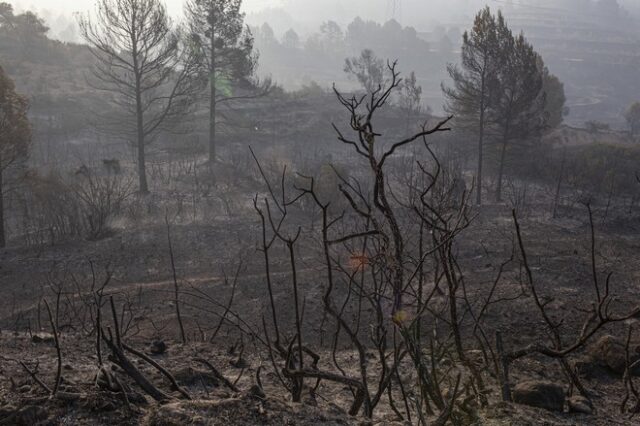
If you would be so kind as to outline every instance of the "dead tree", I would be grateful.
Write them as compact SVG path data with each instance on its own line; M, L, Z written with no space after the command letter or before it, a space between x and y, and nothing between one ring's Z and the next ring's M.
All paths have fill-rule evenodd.
M577 375L569 365L568 356L586 346L598 332L608 325L622 322L640 316L640 307L636 307L622 314L616 315L612 308L613 296L611 292L611 279L614 272L608 272L604 283L601 282L596 262L596 241L593 217L590 205L587 204L590 223L591 249L591 264L594 299L592 305L591 311L584 321L580 331L569 343L563 343L568 340L561 332L562 321L556 321L551 318L547 308L548 304L539 293L528 260L520 225L515 211L512 212L521 259L525 272L526 285L531 294L532 299L546 327L549 337L549 343L536 342L507 352L506 358L508 362L536 354L543 355L552 359L558 360L563 370L569 379L571 384L577 388L584 397L589 398L590 394L580 381Z
M423 141L427 152L431 152L426 141L429 135L447 130L448 117L432 127L423 126L415 135L386 144L374 124L375 118L401 83L395 64L387 64L391 77L389 85L361 97L348 97L335 90L336 96L347 111L351 137L334 125L339 141L355 151L372 180L348 179L337 173L341 192L348 208L342 213L330 209L331 203L320 199L314 177L298 175L292 196L286 192L287 171L282 172L278 192L266 176L260 162L254 157L267 188L265 200L253 200L262 224L262 241L272 319L272 331L263 323L271 361L277 373L282 368L281 382L298 396L304 378L329 381L349 386L353 397L350 414L361 412L370 418L383 397L388 395L390 406L399 417L410 421L414 415L420 418L425 403L413 409L406 388L413 385L402 380L397 367L408 357L412 358L430 390L425 390L424 400L435 401L435 411L425 407L443 424L457 414L461 385L468 389L467 380L460 375L439 375L439 353L449 352L449 343L431 341L434 357L426 359L415 335L416 324L424 321L432 295L426 296L423 288L416 292L416 279L420 277L419 287L424 285L424 264L439 252L445 255L436 262L458 272L451 243L469 223L466 206L467 194L455 203L458 209L451 209L451 190L439 198L434 193L440 174L428 171L437 161L421 166L422 185L417 193L423 195L423 203L415 196L421 212L426 209L441 222L414 214L414 205L399 200L407 195L403 191L415 194L417 190L413 186L399 188L402 194L395 193L396 182L389 178L387 168L394 154L416 141ZM300 339L304 325L296 314L294 339L287 339L277 313L270 268L272 247L279 242L287 248L292 266L291 283L296 290L294 245L308 232L317 232L324 265L322 302L326 317L335 327L332 340L332 359L335 371L305 367L301 361L306 353ZM295 204L310 201L320 212L321 228L292 226L289 211ZM439 239L421 247L419 261L413 263L414 269L406 270L409 260L415 259L415 245L409 235L416 223L442 232ZM345 337L358 356L358 376L349 375L336 356L341 334ZM370 308L365 321L369 322L369 335L360 327L365 306ZM445 397L442 387L447 381L455 392ZM396 406L394 394L404 403L404 413ZM377 355L373 365L368 354L370 347ZM288 237L284 229L293 229L293 237ZM349 316L353 308L357 312L355 321ZM465 353L459 337L458 352ZM452 286L457 278L452 271L450 279ZM452 290L455 305L459 302Z
M80 17L79 22L82 35L96 61L91 84L95 89L116 94L114 109L119 115L102 117L99 129L130 141L137 150L137 161L140 193L148 193L148 188L145 157L145 148L157 135L159 131L168 129L178 120L187 116L203 83L198 77L198 66L193 49L183 47L177 33L173 28L165 7L159 0L98 0L95 18L86 14Z
M110 303L113 325L113 329L107 326L107 334L102 329L102 324L97 324L97 327L101 329L101 333L103 340L111 352L109 360L120 367L130 377L150 396L158 402L166 402L173 399L170 395L157 388L152 382L148 380L132 362L126 354L128 352L138 357L148 363L155 368L170 381L173 385L182 395L185 399L191 399L190 395L178 385L174 377L165 369L149 357L125 344L122 340L119 321L113 297L110 297Z

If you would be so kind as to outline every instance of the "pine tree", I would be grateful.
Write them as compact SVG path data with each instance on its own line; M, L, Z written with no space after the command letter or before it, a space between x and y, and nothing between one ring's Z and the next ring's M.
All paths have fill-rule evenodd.
M558 77L550 73L549 69L541 62L538 66L543 69L543 90L545 94L545 112L547 119L547 128L552 129L557 127L563 122L564 118L569 112L569 108L565 106L566 101L566 97L564 89L564 84L560 81Z
M240 83L247 84L254 74L257 59L253 52L254 39L251 33L244 25L244 13L240 12L242 0L188 0L186 4L186 14L191 38L194 45L199 50L202 69L208 77L209 115L209 160L212 164L216 159L216 116L218 105L233 99L238 99L232 92L232 87Z
M496 200L500 203L502 195L502 186L508 152L516 142L523 143L532 138L539 137L546 124L545 111L545 98L543 90L543 73L542 60L522 34L514 38L503 19L498 19L499 49L497 54L502 56L500 68L497 72L494 82L495 86L491 92L493 97L489 114L491 123L495 128L498 138L499 155L498 160L498 172L496 188Z
M344 72L349 75L355 78L362 87L366 93L372 93L385 85L385 65L383 60L377 57L371 49L366 49L361 52L360 57L354 57L345 59Z
M500 68L498 61L502 58L496 55L498 39L496 18L491 14L490 8L487 7L477 14L472 31L464 33L461 58L461 67L449 64L447 68L453 83L453 87L442 87L446 99L445 110L454 115L458 126L477 133L478 137L478 161L476 181L476 204L482 204L483 170L483 162L486 127L488 123L488 113L492 97L490 91L495 85L494 81L496 70Z
M288 31L284 33L282 40L282 44L285 48L290 49L298 49L300 46L300 39L298 35L293 29L289 29Z
M522 34L514 36L500 11L494 18L489 8L485 8L476 17L472 32L464 34L463 39L461 68L452 64L448 68L454 87L442 87L447 101L445 108L454 115L459 126L478 135L477 205L482 203L483 171L487 142L491 139L497 147L497 171L496 198L501 201L503 179L508 156L517 147L523 147L525 142L541 136L543 130L549 126L551 112L547 110L545 88L553 91L554 108L564 109L564 96L561 82L552 80L541 58ZM552 119L557 120L557 111ZM545 83L555 83L545 87Z

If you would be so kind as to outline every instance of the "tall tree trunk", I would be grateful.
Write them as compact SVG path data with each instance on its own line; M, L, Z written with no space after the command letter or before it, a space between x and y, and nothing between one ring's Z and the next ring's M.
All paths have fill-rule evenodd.
M506 159L506 152L508 141L509 124L507 123L503 136L499 166L498 176L496 188L496 202L502 202L502 187L504 171Z
M0 248L4 248L6 245L5 229L4 216L4 209L3 186L3 173L0 169Z
M479 136L478 143L478 157L477 186L477 191L476 204L481 206L482 202L482 190L483 168L483 153L484 131L484 117L485 113L484 109L484 105L481 105L480 116Z
M145 149L144 113L142 99L142 75L139 62L137 45L138 41L135 30L132 30L131 38L132 48L132 53L133 69L135 77L136 116L137 138L137 159L139 183L139 193L145 194L149 193L146 174ZM135 15L132 20L135 24Z
M216 157L216 124L215 120L216 116L216 102L215 98L216 94L215 81L215 70L212 70L210 80L211 80L210 85L211 86L210 93L210 106L209 129L209 162L214 164Z
M145 143L144 126L142 105L142 101L140 91L136 88L136 104L137 126L137 157L139 181L139 193L145 194L149 192L148 187L146 174L145 151Z
M479 112L480 113L479 120L478 154L477 187L476 203L479 207L482 203L482 191L483 169L483 149L484 139L485 121L486 105L485 98L487 90L486 80L487 66L487 54L485 51L484 65L481 77L481 86Z
M209 70L210 74L209 78L210 82L210 106L209 129L209 161L212 165L216 159L216 121L215 123L216 115L216 66L215 61L216 57L215 52L215 16L211 16L209 20L211 24L210 33L210 44L211 42L210 50L210 65Z
M496 202L502 202L502 186L504 171L507 143L505 139L502 144L501 154L499 166L498 177L496 187Z
M552 217L555 219L557 216L557 212L559 204L560 199L560 195L565 166L566 156L566 146L563 150L563 154L561 162L554 199Z

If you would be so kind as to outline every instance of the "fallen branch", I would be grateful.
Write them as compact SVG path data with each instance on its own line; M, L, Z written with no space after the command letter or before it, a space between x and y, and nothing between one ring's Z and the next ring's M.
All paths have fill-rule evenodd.
M127 351L147 362L155 368L171 382L175 389L187 399L193 399L188 392L178 384L174 376L167 370L154 360L145 354L123 343L123 348Z
M150 396L158 402L165 402L171 400L171 397L160 390L147 379L131 362L120 347L114 342L112 337L106 339L103 332L103 339L113 354L109 357L111 361L115 363L119 366ZM108 332L111 337L111 331L109 327Z
M27 365L23 362L19 360L19 363L23 368L32 378L32 379L48 393L53 394L52 390L43 382L37 377L37 364L35 370L30 370Z
M202 358L194 358L193 362L197 362L203 364L209 368L212 372L215 377L219 380L227 387L231 390L235 392L239 392L239 388L232 383L227 379L208 361Z
M111 309L113 317L113 324L116 331L115 341L110 327L107 328L109 338L101 329L101 334L104 341L112 352L109 359L120 367L150 396L158 402L165 402L171 400L172 397L164 393L149 381L131 362L124 352L119 330L119 325L113 297L111 295L110 300Z
M290 377L307 378L316 378L322 380L322 379L344 384L358 389L351 407L349 411L349 415L356 415L360 409L364 401L365 395L365 389L361 381L357 379L333 373L317 370L306 369L302 370L290 370L285 370L285 375Z

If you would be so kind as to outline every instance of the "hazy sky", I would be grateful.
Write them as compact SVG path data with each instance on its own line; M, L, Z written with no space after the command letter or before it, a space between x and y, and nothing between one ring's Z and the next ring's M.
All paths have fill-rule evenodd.
M318 13L325 14L329 13L338 14L342 12L351 14L355 12L361 15L384 13L390 13L395 6L400 14L418 4L421 9L426 6L431 7L433 12L442 11L447 5L466 6L479 8L488 3L495 3L496 0L368 0L364 1L360 0L243 0L243 7L247 13L257 12L263 9L282 6L291 14L302 14L310 16ZM93 8L95 0L4 0L14 4L21 8L44 9L65 13L88 10ZM180 13L184 0L164 0L172 14ZM550 0L521 0L532 3L542 2Z
M520 7L540 8L541 7L553 9L563 2L559 0L243 0L243 6L250 18L246 21L253 25L259 25L268 20L278 32L283 32L295 23L296 29L303 32L307 29L315 28L320 22L331 19L345 25L357 16L378 21L385 21L393 17L404 25L411 25L420 30L430 27L435 23L456 24L469 21L474 13L485 5L496 8L512 2ZM93 10L96 0L0 0L12 2L19 9L49 10L54 16L61 13L68 14L72 12ZM177 18L182 12L184 0L164 0L173 16ZM634 11L640 11L640 0L616 0L621 4ZM272 12L258 13L263 10L278 8L282 8L279 14Z
M85 11L93 8L94 0L13 0L4 0L18 5L22 8L31 8L32 5L35 9L47 9L69 13L67 12ZM283 2L280 0L244 0L243 4L247 12L256 11L268 7L278 6ZM166 0L165 2L172 13L178 13L182 10L183 0Z
M452 15L457 15L462 8L472 10L497 0L243 0L243 8L249 16L248 23L255 25L260 25L274 15L256 14L262 11L281 7L291 19L296 21L300 30L317 26L320 22L331 19L343 24L347 23L357 16L378 21L385 21L393 17L404 24L414 25L440 19L448 20ZM47 10L54 15L62 14L69 15L74 12L85 12L94 9L95 0L2 0L14 4L18 10L29 9L39 11ZM184 0L164 0L171 14L176 17L180 16L183 9ZM284 31L288 28L278 28L277 22L273 22L277 30ZM522 0L526 1L543 1L541 0ZM421 13L414 13L420 9Z
M351 4L359 2L352 0L243 0L243 4L247 12L254 12L266 8L277 6L285 6L289 9L305 9L317 7L328 9L335 8L336 5L350 9ZM481 7L485 4L496 6L509 0L451 0L447 1L439 0L367 0L372 8L391 8L394 2L401 8L418 4L422 6L434 6L432 10L437 13L439 7L449 4L477 8ZM91 9L95 0L5 0L23 7L35 6L36 9L52 9L56 11L70 12ZM554 6L554 0L510 0L514 3L535 6ZM179 12L182 8L183 0L164 0L172 12ZM619 3L629 7L636 4L639 0L618 0Z

